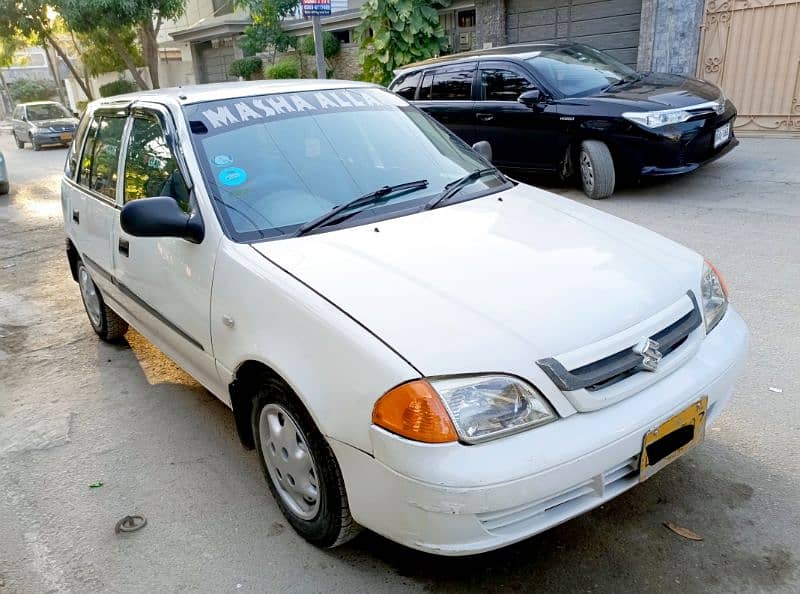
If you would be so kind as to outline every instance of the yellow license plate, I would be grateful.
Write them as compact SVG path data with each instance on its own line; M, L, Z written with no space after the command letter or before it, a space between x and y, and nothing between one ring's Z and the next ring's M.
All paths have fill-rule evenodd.
M73 134L71 133L63 133L60 135L60 139L63 141L69 141L73 139Z
M698 444L703 441L705 434L705 424L708 400L704 395L701 399L650 431L644 437L640 460L640 482L645 480Z

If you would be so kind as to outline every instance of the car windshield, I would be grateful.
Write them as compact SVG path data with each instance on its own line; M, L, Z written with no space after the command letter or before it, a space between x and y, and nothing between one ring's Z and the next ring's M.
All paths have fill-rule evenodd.
M486 166L486 162L460 140L400 98L378 88L355 88L351 89L275 94L203 103L185 108L195 148L218 213L231 237L239 241L291 236L307 223L356 198L383 189L379 200L371 201L349 212L346 224L358 224L366 219L389 218L420 209L449 183ZM475 180L449 203L485 195L509 183L497 173ZM389 191L389 187L424 180L400 191ZM329 229L343 221L335 220L318 227L317 232Z
M585 96L625 82L637 80L639 76L634 70L605 53L583 45L574 45L547 50L527 59L539 76L551 87L566 97Z
M54 119L69 118L74 117L63 106L54 103L52 104L47 104L31 105L27 106L27 116L29 121L38 121Z

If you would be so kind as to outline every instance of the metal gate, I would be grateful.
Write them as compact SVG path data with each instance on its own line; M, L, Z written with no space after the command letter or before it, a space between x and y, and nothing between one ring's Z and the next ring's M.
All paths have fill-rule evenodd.
M800 135L800 0L707 0L697 70L698 77L719 85L737 106L739 114L735 126L737 132L750 132L765 135Z

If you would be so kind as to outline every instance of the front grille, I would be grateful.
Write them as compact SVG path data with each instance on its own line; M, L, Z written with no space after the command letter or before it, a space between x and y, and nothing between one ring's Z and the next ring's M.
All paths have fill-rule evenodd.
M634 456L606 470L600 475L592 478L559 494L499 511L478 513L477 517L482 526L488 531L495 534L508 534L536 529L537 526L548 527L590 509L630 488L638 482L638 456Z
M540 359L537 364L561 390L570 391L585 389L591 392L603 389L626 379L644 370L642 366L643 356L634 352L633 345L625 349L583 366L568 371L560 362L553 358ZM679 319L650 337L659 344L659 351L664 358L681 346L686 340L691 332L701 324L702 318L697 301L691 290L688 294L693 304L693 309Z

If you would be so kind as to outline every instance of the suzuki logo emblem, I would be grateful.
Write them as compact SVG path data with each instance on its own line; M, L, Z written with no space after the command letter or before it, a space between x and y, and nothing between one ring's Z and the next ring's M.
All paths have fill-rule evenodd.
M641 364L642 368L648 371L656 371L662 358L662 354L659 350L660 346L658 342L649 338L643 338L638 344L633 347L633 352L641 356L642 360Z

